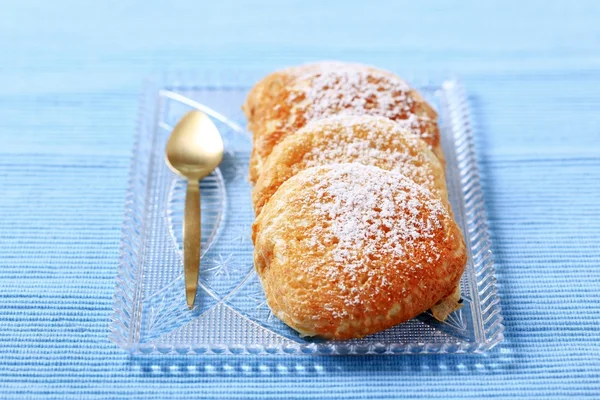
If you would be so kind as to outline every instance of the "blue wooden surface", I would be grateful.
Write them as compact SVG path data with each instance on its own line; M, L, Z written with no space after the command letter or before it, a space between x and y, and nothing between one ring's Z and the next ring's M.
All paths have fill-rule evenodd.
M260 398L526 398L600 398L600 77L600 3L595 1L411 2L379 1L372 2L258 1L251 5L230 1L58 1L3 1L0 19L0 397L7 398ZM143 77L167 69L205 71L226 76L240 70L266 72L281 66L325 58L371 63L421 77L451 73L461 75L470 93L477 130L477 141L506 326L506 344L485 356L310 358L130 358L107 341L128 163L137 108L137 97Z

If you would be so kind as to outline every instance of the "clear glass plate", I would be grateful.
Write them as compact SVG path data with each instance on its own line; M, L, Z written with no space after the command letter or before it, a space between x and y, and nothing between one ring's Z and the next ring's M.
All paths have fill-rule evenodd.
M484 352L503 340L502 316L496 289L493 264L465 91L457 80L450 80L416 86L439 113L443 147L447 158L447 176L450 199L457 219L465 234L469 255L468 266L460 284L465 307L453 313L444 324L436 321L427 313L405 323L363 339L338 342L302 338L271 314L253 267L250 235L253 216L247 172L251 144L241 107L249 87L241 85L201 85L179 78L146 85L142 98L131 168L110 337L119 346L135 354L402 354ZM202 252L200 282L195 310L189 311L186 305L182 272L182 224L185 186L182 180L169 171L164 162L164 148L171 129L185 112L193 108L200 109L212 117L223 135L226 151L221 167L200 183L202 202Z

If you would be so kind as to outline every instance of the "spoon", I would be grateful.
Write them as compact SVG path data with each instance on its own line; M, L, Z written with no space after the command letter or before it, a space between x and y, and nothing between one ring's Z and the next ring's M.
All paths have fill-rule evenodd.
M184 279L186 291L186 299L189 309L193 308L196 294L200 267L201 223L199 181L213 171L222 161L224 148L222 139L217 128L208 116L199 111L193 110L184 115L174 128L166 146L166 163L173 172L187 179L187 185L183 231L183 245Z

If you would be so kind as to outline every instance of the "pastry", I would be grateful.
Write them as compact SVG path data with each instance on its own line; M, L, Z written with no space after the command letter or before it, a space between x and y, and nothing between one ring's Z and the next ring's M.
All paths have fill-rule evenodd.
M464 270L467 256L461 232L442 202L427 190L397 173L356 163L312 167L300 172L283 183L262 210L253 225L254 261L265 291L268 304L275 315L302 335L336 339L359 338L393 326L419 315L453 292Z
M374 115L388 117L420 136L430 147L436 156L443 162L443 153L440 147L439 129L436 122L437 114L423 99L420 95L405 82L390 72L358 64L335 62L323 62L286 69L269 75L256 85L250 92L243 108L248 118L249 128L253 134L253 149L250 162L250 181L255 184L262 170L262 164L277 143L311 121L334 115Z
M383 169L396 171L428 189L449 207L443 167L424 142L415 135L387 118L375 116L352 116L340 115L310 122L298 131L285 137L273 150L264 164L263 171L253 189L252 196L255 211L258 215L261 209L283 182L304 169L320 165L356 162L367 165L374 165Z

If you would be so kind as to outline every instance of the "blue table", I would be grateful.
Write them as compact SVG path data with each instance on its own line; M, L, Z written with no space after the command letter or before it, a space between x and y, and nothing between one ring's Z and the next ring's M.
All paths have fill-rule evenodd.
M227 0L200 2L107 1L103 2L10 0L1 5L0 22L0 398L22 399L43 398L101 399L112 398L333 398L338 399L421 398L600 398L600 22L600 2L505 1L496 6L482 2L380 2L258 1L251 7ZM361 61L420 76L456 72L463 78L472 98L477 141L506 328L504 345L484 356L446 356L323 358L131 358L107 340L129 157L141 78L164 69L234 72L241 69L266 72L282 66L325 58Z

